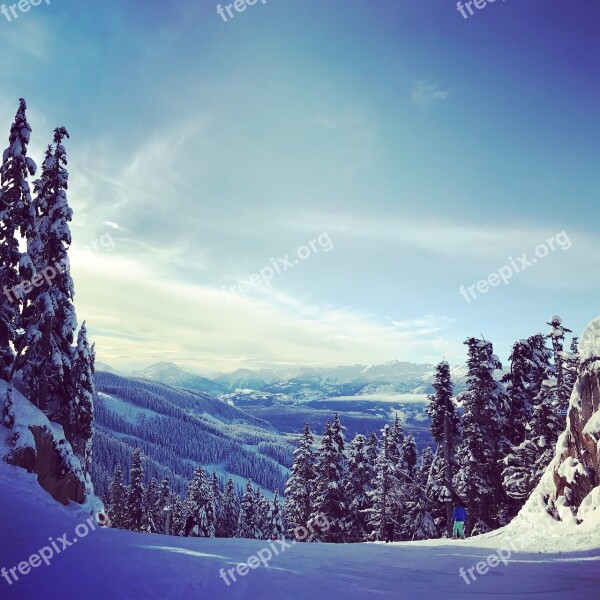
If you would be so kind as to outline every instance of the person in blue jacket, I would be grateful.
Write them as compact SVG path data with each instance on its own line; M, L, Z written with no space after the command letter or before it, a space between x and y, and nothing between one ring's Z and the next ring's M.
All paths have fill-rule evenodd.
M467 518L467 511L461 503L455 505L453 513L453 519L454 523L453 530L453 539L457 539L457 535L460 534L461 538L465 540L464 525Z

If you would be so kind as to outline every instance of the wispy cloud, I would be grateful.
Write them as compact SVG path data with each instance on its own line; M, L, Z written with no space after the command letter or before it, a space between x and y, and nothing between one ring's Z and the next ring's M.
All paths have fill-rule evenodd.
M429 82L425 80L419 80L414 85L411 94L412 102L423 107L447 99L450 95L449 91L442 89L439 84Z

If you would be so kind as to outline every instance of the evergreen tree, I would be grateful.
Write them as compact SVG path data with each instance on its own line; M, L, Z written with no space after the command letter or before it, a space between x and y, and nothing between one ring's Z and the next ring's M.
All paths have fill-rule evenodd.
M379 441L375 432L372 432L369 437L367 444L366 450L366 454L368 462L373 472L375 472L375 466L379 450Z
M524 438L519 444L513 445L503 462L505 466L502 474L503 480L503 487L510 500L508 507L508 518L516 515L537 484L542 473L536 463L553 443L546 444L546 436L549 435L548 440L554 439L560 427L560 421L556 411L557 402L554 396L554 370L551 364L552 353L546 346L545 337L541 334L537 334L518 344L513 351L513 367L509 376L504 378L513 397L517 394L522 398L516 402L523 405L528 416L523 417L519 412L519 418L525 419ZM511 419L511 428L518 431L522 424ZM547 458L542 458L542 462L546 462Z
M579 370L580 360L578 348L578 336L573 336L570 347L570 352L566 358L565 371L565 384L569 394L569 399L577 379Z
M215 514L215 537L225 537L222 530L223 524L223 516L222 512L223 504L219 481L216 472L213 471L210 478L210 482L211 494L214 500Z
M311 497L313 490L315 475L315 455L313 449L313 437L307 422L294 454L294 462L291 469L291 475L287 482L285 493L284 513L290 536L297 527L307 527L311 513Z
M284 537L285 531L283 520L283 516L282 507L279 500L279 493L276 489L273 499L269 505L268 518L267 517L268 525L266 539L280 539Z
M344 542L346 534L345 519L347 512L347 502L344 489L345 467L345 458L343 454L343 439L340 435L339 419L336 426L327 421L318 456L318 460L315 469L316 476L311 499L312 509L309 521L309 526L320 520L320 515L325 515L330 525L326 531L313 527L309 539L313 541L334 542Z
M10 380L15 358L14 349L20 344L18 331L21 326L20 307L23 297L14 288L33 274L29 258L20 252L18 232L24 235L32 228L32 203L28 178L34 175L37 167L32 159L27 156L27 148L30 140L31 130L26 117L26 102L21 97L19 107L10 131L9 145L4 152L0 169L0 287L3 292L0 302L0 379Z
M452 400L453 388L450 372L450 367L447 362L443 361L437 365L433 385L435 391L433 395L428 396L429 404L427 408L427 412L431 418L431 431L433 439L438 445L438 456L440 464L436 465L439 471L443 472L443 481L436 481L435 498L438 502L443 502L446 516L446 529L448 536L451 534L453 505L452 499L453 495L453 478L456 472L456 465L455 452L459 439L459 418Z
M348 507L346 519L347 523L347 542L360 542L367 541L369 531L368 518L372 508L371 500L369 493L373 491L372 485L375 475L374 467L370 464L365 437L361 434L357 434L349 446L348 469L345 485L345 491L348 503Z
M110 500L108 508L108 515L112 528L127 529L127 490L122 481L122 472L120 464L117 463L114 474L114 477L110 489Z
M28 252L32 258L37 276L41 279L40 284L29 291L24 287L27 303L23 313L23 325L25 329L25 349L18 364L21 369L27 397L32 398L47 415L64 426L67 439L72 442L74 437L70 427L70 416L77 413L73 381L73 357L72 346L76 321L73 304L74 288L69 272L67 249L71 242L71 235L68 223L72 220L72 211L68 205L66 193L68 186L67 160L63 140L69 137L65 128L55 129L53 145L47 149L40 179L35 182L35 228L28 232L27 239ZM41 273L54 274L53 278L43 278Z
M166 533L166 508L171 508L171 515L173 515L172 494L168 475L165 475L160 484L158 489L156 507L156 522L158 533ZM174 536L173 517L171 520L170 534Z
M137 447L133 452L132 462L130 472L130 484L127 489L126 510L126 521L125 519L126 528L132 531L141 531L143 519L144 503L143 472L141 450Z
M392 525L397 526L396 520L392 508L393 501L392 490L394 483L394 464L389 452L391 435L389 426L386 424L382 431L382 444L377 458L375 470L376 474L373 492L369 493L372 505L372 509L369 520L370 534L369 538L373 541L384 541L386 538L386 529Z
M183 536L185 527L186 515L186 505L182 499L177 494L173 494L171 498L172 518L171 535L178 536Z
M255 511L255 537L258 539L270 539L271 532L270 529L269 516L270 506L264 495L258 486L254 490L255 497L254 501Z
M189 484L186 505L187 513L193 517L198 537L205 537L210 538L215 537L215 500L213 496L209 479L205 471L202 466L198 465Z
M467 390L459 395L464 408L462 423L462 441L457 453L460 470L455 478L454 487L458 494L467 499L468 516L467 533L479 533L496 527L499 523L505 501L502 485L502 460L508 452L509 444L507 437L508 421L508 401L502 384L494 379L494 372L502 368L490 342L469 337L465 343L468 347L468 363Z
M150 533L164 533L164 530L161 530L158 512L158 504L159 492L156 480L152 478L144 492L143 505L144 505L142 523L142 531Z
M241 500L238 522L235 537L239 538L254 539L258 539L261 532L257 530L257 515L256 496L252 486L251 480L247 480L245 492Z
M69 427L71 442L76 456L80 457L85 473L89 473L91 458L93 411L93 398L95 390L94 375L95 349L93 344L90 348L87 338L87 331L85 321L79 330L74 355L73 367L74 395L73 400L70 404Z
M222 537L232 538L236 532L238 518L240 511L240 504L239 499L235 491L233 480L229 477L222 495L221 522L219 529Z
M403 523L402 534L403 539L408 540L420 540L434 538L438 536L438 531L434 521L432 510L432 504L427 495L427 485L429 473L433 458L432 453L430 448L425 448L418 471L416 471L413 479L408 485L408 490L406 496L405 508L406 516Z
M554 372L556 379L556 390L558 405L560 409L567 409L571 390L568 389L566 378L567 371L565 363L564 343L565 333L571 333L571 330L562 326L562 319L558 316L554 316L547 324L551 326L551 330L548 336L551 341L554 354Z

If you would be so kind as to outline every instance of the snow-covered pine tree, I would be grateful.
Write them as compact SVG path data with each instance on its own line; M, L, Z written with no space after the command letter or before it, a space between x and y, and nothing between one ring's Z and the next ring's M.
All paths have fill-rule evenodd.
M565 363L565 384L568 391L569 389L569 399L577 379L580 363L580 358L578 348L578 336L573 336L570 347L570 351L567 356Z
M314 484L315 474L315 456L313 448L314 439L307 422L302 435L294 452L294 462L291 469L291 475L286 484L284 510L285 520L288 527L288 534L292 537L294 529L307 526L311 513L311 496Z
M18 364L25 385L27 397L31 398L50 418L64 426L67 439L72 442L73 436L69 426L70 416L76 413L73 379L73 355L72 346L76 324L76 318L73 303L74 290L69 271L67 248L71 243L71 234L68 223L72 220L72 210L68 205L66 193L68 186L67 160L63 140L70 136L64 127L55 129L53 145L48 148L42 167L41 177L35 183L35 228L27 233L27 245L40 283L27 294L28 303L23 312L23 326L25 330L25 349ZM52 269L53 278L41 276L45 269Z
M503 377L512 404L509 422L512 433L513 445L503 461L504 467L502 475L503 487L508 498L506 515L508 519L516 515L539 481L536 465L540 452L538 445L538 432L546 427L541 424L548 419L554 423L558 423L558 417L545 401L542 391L545 382L552 382L554 372L550 361L552 353L546 346L545 337L541 334L536 334L516 343L511 354L511 371ZM518 444L513 442L523 438Z
M429 404L426 410L431 419L431 430L432 436L438 447L437 457L440 464L436 464L437 472L443 473L443 480L436 481L435 492L435 500L444 504L446 519L445 528L449 537L452 529L453 493L453 478L456 472L456 462L455 453L459 440L459 418L452 400L453 388L449 365L445 360L437 365L433 385L435 391L433 395L428 396ZM429 476L425 485L429 483Z
M254 489L255 499L255 523L256 539L270 539L269 509L270 509L269 503L258 486Z
M408 485L408 491L406 495L405 508L406 517L403 519L402 532L402 538L406 540L420 540L438 537L438 532L432 512L432 504L427 495L427 485L429 473L433 458L431 449L428 447L424 450L419 468L415 473L413 479Z
M258 539L260 534L257 530L257 516L256 495L253 488L251 480L247 480L245 491L240 503L240 509L235 537L237 538Z
M375 432L372 432L369 437L366 447L366 453L367 459L372 470L374 475L375 471L375 466L379 450L379 441Z
M171 535L180 536L184 535L186 516L186 505L179 495L173 494L171 498L172 518Z
M568 408L569 401L572 389L569 389L566 377L567 372L566 361L568 357L564 351L564 347L565 333L571 333L571 330L562 326L562 319L558 316L553 316L550 322L546 323L552 328L548 336L551 341L554 354L554 372L556 380L556 395L558 404L557 408L564 410ZM564 429L565 418L563 416L561 430Z
M343 454L343 441L340 445L339 426L334 429L333 425L328 421L325 428L315 470L316 476L311 499L312 510L308 523L310 531L309 541L335 542L340 543L346 541L346 521L348 506L344 488L345 470L345 458ZM322 530L317 526L324 514L329 523L327 530Z
M126 508L126 515L125 520L126 528L132 531L142 531L144 505L143 469L142 464L142 454L140 448L134 448L130 472L130 483L127 489Z
M474 338L468 338L465 343L468 347L468 362L467 389L458 396L464 407L462 422L462 440L457 452L457 459L460 469L455 477L454 488L461 497L467 500L468 515L467 534L478 533L497 527L504 509L505 498L502 486L502 459L507 455L509 447L507 436L508 418L508 401L502 384L494 379L494 372L502 367L498 357L494 355L491 342Z
M0 379L9 380L12 372L15 357L14 349L21 345L18 331L21 326L20 309L22 298L13 288L19 285L27 274L31 277L30 260L19 251L18 232L26 233L32 226L32 204L28 177L36 173L36 166L33 160L27 156L27 149L30 139L31 129L26 117L26 102L21 97L14 122L11 127L8 146L4 151L0 168L0 287L2 294L0 301Z
M372 510L369 516L369 523L370 533L369 537L371 541L385 541L386 537L386 528L392 526L397 527L393 506L392 490L394 483L394 464L389 451L391 434L389 426L385 425L382 431L382 444L376 461L374 489L369 495L372 503Z
M158 532L161 533L165 533L166 527L166 508L170 508L172 513L173 509L172 502L172 493L170 487L169 475L165 475L160 484L158 489L156 505L156 517ZM171 517L171 535L174 535L173 520Z
M240 504L239 499L235 491L233 480L229 478L226 483L224 491L222 495L221 518L221 522L219 525L219 529L221 533L221 537L225 537L230 538L235 536L239 514L240 512Z
M212 471L210 478L210 483L211 493L214 500L215 514L215 537L225 537L222 530L223 522L222 507L223 509L222 495L218 477L215 471Z
M285 529L283 522L283 516L282 507L279 498L279 492L276 490L273 498L269 505L268 518L267 517L268 527L266 532L267 536L266 539L280 539L284 537Z
M215 537L215 501L213 497L209 478L202 466L198 465L195 470L194 475L188 486L188 493L186 503L187 514L192 516L198 532L198 537L205 537L210 538Z
M112 528L127 529L127 490L123 483L121 466L118 462L115 468L114 477L110 487L110 499L108 507L108 515Z
M91 462L92 443L93 401L95 390L94 375L95 349L94 345L90 346L87 337L87 331L85 321L78 332L77 343L73 353L73 387L74 397L68 405L69 414L68 427L66 431L67 437L71 442L75 455L80 458L85 473L89 473Z
M390 432L388 443L388 452L392 462L396 465L402 463L402 448L405 437L401 421L397 413L396 413L393 426Z
M372 486L375 476L374 468L370 463L367 453L367 444L364 435L358 433L349 445L348 468L345 485L345 490L348 503L348 508L346 517L347 527L347 542L360 542L367 541L369 532L368 517L372 507L371 499L369 493L373 490Z
M161 531L160 524L158 517L158 502L159 492L158 485L155 479L152 477L146 489L144 490L143 503L142 531L149 533L163 533L164 530Z

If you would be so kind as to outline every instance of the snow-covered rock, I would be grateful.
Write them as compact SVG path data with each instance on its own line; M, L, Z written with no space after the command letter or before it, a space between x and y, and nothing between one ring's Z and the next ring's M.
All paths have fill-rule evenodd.
M554 539L557 544L567 548L586 546L600 546L600 316L588 325L581 339L580 348L581 362L576 383L571 396L566 429L557 442L556 454L536 489L519 514L504 531L508 535L516 535L534 544L537 538Z
M83 505L91 512L100 512L103 508L101 501L94 495L93 488L89 475L84 474L79 458L76 457L70 444L65 438L62 426L50 421L46 415L15 389L11 389L11 401L5 426L0 426L0 459L16 467L20 467L36 475L40 486L56 500L65 505L72 501ZM0 404L3 413L9 387L7 382L0 380Z

